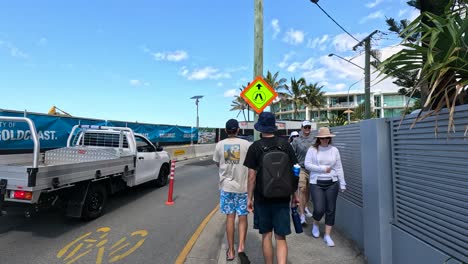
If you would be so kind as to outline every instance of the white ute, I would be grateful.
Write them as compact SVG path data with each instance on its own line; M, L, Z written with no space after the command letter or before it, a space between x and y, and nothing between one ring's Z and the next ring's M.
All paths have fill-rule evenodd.
M170 168L170 158L167 152L155 146L146 138L142 135L134 133L130 128L78 125L74 126L68 138L66 147L47 151L40 153L40 145L34 123L30 119L21 117L6 117L0 116L0 120L7 121L26 122L29 126L34 147L33 154L22 154L0 155L0 212L5 213L21 208L28 217L42 209L50 207L59 202L65 207L66 216L93 219L98 217L102 214L108 195L123 189L151 181L158 187L167 185Z

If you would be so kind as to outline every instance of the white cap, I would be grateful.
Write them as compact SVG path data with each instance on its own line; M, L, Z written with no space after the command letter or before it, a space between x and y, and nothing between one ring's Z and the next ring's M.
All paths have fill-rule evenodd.
M307 126L311 126L311 122L307 120L306 120L302 122L302 127Z
M293 131L292 133L291 131L290 137L297 136L299 136L299 133L297 131Z

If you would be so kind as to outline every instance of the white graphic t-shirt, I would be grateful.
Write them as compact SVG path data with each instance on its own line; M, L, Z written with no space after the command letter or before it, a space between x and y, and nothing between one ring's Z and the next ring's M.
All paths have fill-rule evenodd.
M243 193L247 192L248 168L243 165L247 151L251 143L243 139L233 137L225 139L217 143L213 156L213 160L219 164L219 177L220 175L219 187L222 191L237 193Z

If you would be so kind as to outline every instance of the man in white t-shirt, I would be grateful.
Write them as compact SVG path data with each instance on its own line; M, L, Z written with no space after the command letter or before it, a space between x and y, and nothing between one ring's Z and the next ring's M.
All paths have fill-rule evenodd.
M239 243L237 253L241 263L246 264L250 263L244 251L248 223L247 218L248 213L247 206L247 190L248 168L243 165L247 151L250 145L248 141L237 137L239 130L239 123L236 119L231 119L226 122L226 126L225 130L229 137L217 143L213 157L219 168L220 209L223 214L226 214L226 234L228 242L228 249L226 253L226 260L231 261L235 259L234 241L235 225L235 218L237 214L239 219L238 224Z

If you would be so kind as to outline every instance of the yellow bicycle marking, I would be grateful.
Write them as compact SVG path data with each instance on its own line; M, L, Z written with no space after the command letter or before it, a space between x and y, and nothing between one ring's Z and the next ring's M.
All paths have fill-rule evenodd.
M137 242L135 246L131 248L126 252L120 255L118 255L114 257L110 260L110 264L126 257L132 253L139 247L144 243L145 239L141 239L141 240ZM140 231L136 231L131 234L132 237L138 235L139 235L142 237L146 237L148 234L149 233L145 230L138 230Z
M89 236L92 233L90 232L78 238L70 243L61 250L59 252L57 255L57 258L61 258L68 250L71 246L72 246L78 241L84 238L85 237Z
M139 230L131 233L129 238L141 238L137 242L126 242L128 237L123 237L112 245L107 247L111 252L106 255L106 245L109 241L107 238L112 228L107 227L97 228L95 232L89 232L79 237L68 244L57 253L57 258L62 259L67 264L71 264L90 253L97 248L96 259L96 264L102 264L107 257L109 263L113 263L123 259L131 254L144 243L148 234L147 230ZM135 244L131 247L132 243Z

